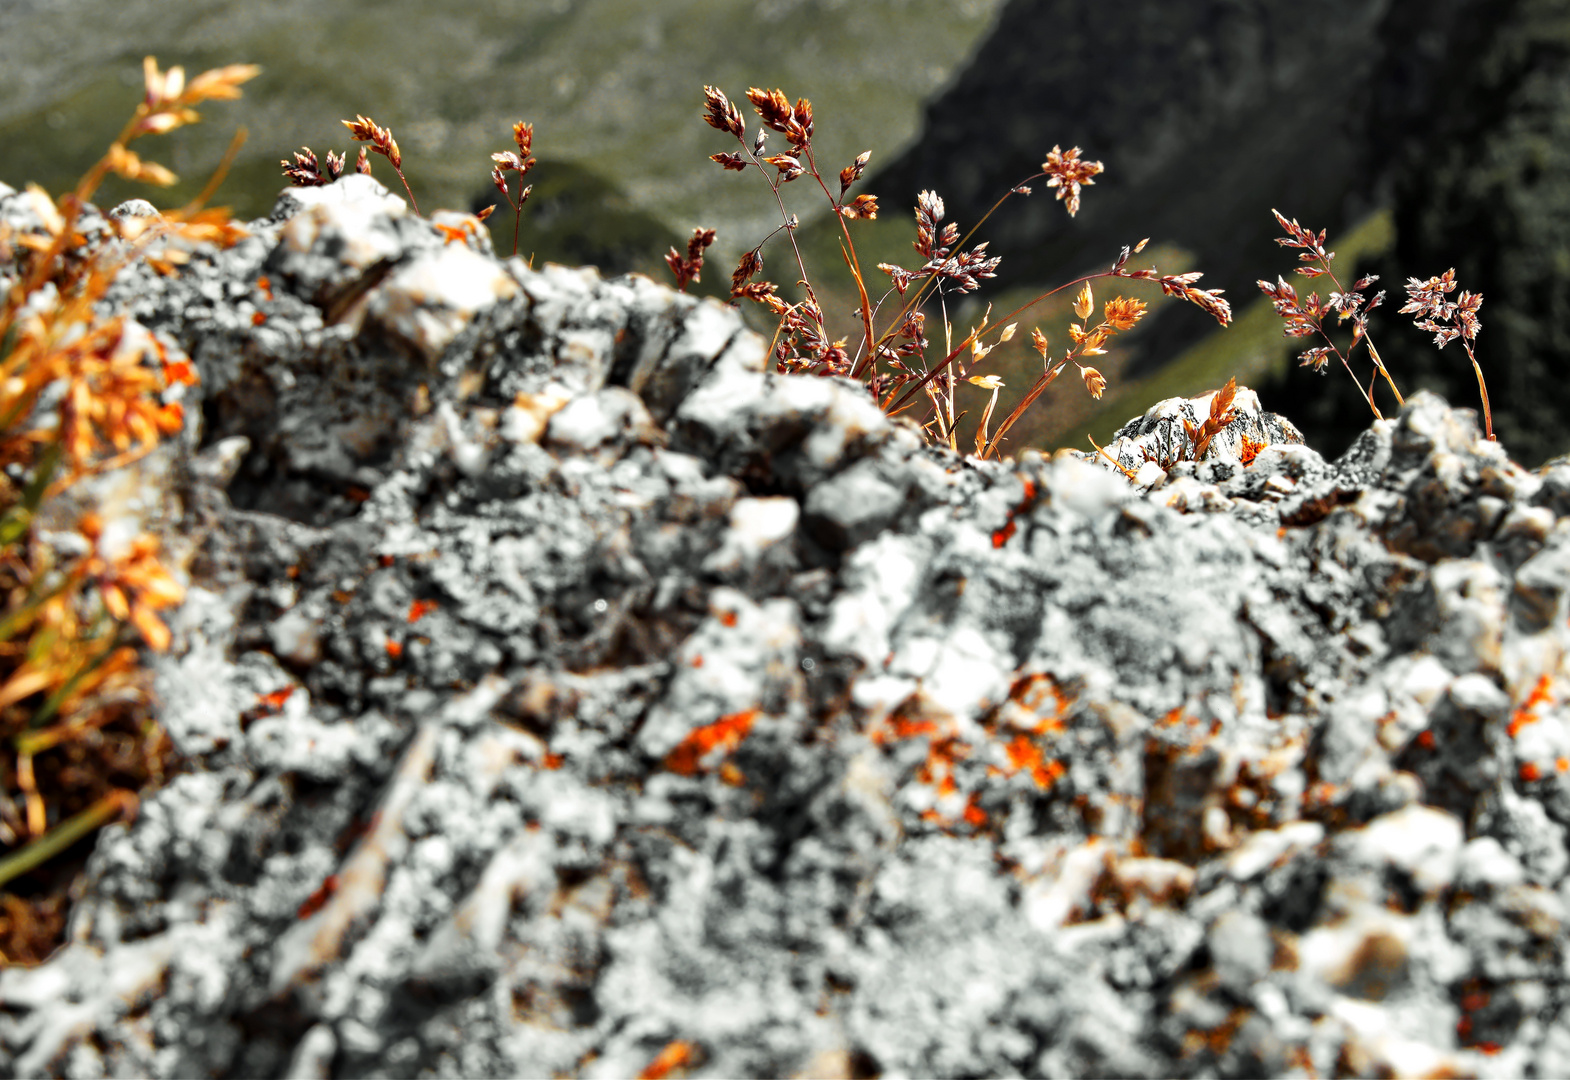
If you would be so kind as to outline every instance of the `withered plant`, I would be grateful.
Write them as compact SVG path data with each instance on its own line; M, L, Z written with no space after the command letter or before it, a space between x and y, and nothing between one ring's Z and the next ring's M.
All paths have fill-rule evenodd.
M491 172L492 181L515 211L515 224L512 254L517 255L521 210L532 191L532 185L524 186L523 179L537 162L530 154L532 146L533 128L531 124L521 121L514 124L512 130L517 152L507 151L491 154L496 163ZM515 200L510 191L507 173L517 173L519 180L519 193ZM483 220L489 216L494 206L488 208L478 216Z
M56 200L34 185L22 196L43 227L36 231L0 232L0 264L8 264L16 276L0 305L0 578L5 600L0 629L0 885L0 963L36 963L51 949L64 925L64 887L18 893L10 883L38 869L109 820L135 812L138 788L162 777L170 747L150 716L150 686L136 646L165 650L171 634L157 613L181 601L184 591L159 558L159 540L151 535L125 536L90 509L62 514L62 494L87 477L134 462L184 426L177 386L195 382L195 372L138 325L94 310L121 269L140 258L162 273L177 273L195 242L233 243L242 234L225 211L201 209L244 139L241 131L213 180L194 203L166 215L120 221L115 239L91 245L79 228L84 207L108 174L164 186L176 181L171 171L136 154L129 145L143 135L164 133L200 119L193 107L206 100L234 99L258 68L239 64L212 70L187 81L179 66L162 73L151 56L145 60L145 96L124 129L71 193ZM45 517L56 535L46 543L36 524Z
M1455 271L1452 267L1439 277L1432 277L1425 281L1410 277L1405 287L1408 294L1408 303L1398 310L1403 314L1413 314L1416 328L1435 334L1434 343L1441 350L1452 341L1460 339L1472 365L1478 383L1487 439L1493 440L1490 405L1483 373L1476 357L1473 343L1482 328L1477 313L1483 301L1482 294L1463 291L1454 302L1445 298L1456 289Z
M685 292L689 283L699 283L707 249L713 242L716 236L715 229L699 228L694 229L688 242L685 255L672 246L664 257L676 280L679 291Z
M524 185L523 180L537 162L531 154L534 125L519 120L511 129L516 150L492 153L491 181L516 212L512 254L517 255L522 206L532 193L532 185ZM416 199L401 168L401 151L390 129L381 127L368 117L357 114L356 120L341 120L354 140L368 145L370 151L385 157L393 167L408 196L411 207L417 216L421 216ZM325 170L311 148L303 147L290 159L280 159L283 175L296 187L322 186L335 182L343 175L345 155L327 152ZM360 145L355 172L372 176L367 145ZM513 172L518 175L519 191L515 198L510 187L510 176ZM490 205L474 216L483 221L490 217L496 207Z
M717 87L705 87L705 123L736 138L740 150L710 155L725 170L756 170L768 185L778 207L782 224L743 255L732 277L731 296L760 303L778 320L772 350L780 372L845 376L864 381L887 413L903 413L924 394L929 407L923 427L934 439L958 448L955 390L962 381L992 392L974 437L975 451L982 457L996 455L1003 436L1068 365L1074 363L1087 390L1098 399L1107 384L1102 373L1081 361L1102 354L1111 335L1134 326L1146 310L1144 302L1118 295L1104 304L1101 319L1091 326L1094 301L1090 283L1102 277L1154 281L1164 294L1193 302L1226 326L1232 314L1220 291L1195 288L1200 272L1166 276L1158 270L1128 270L1127 260L1147 242L1123 249L1109 269L1082 276L1043 293L1001 318L991 319L991 308L956 344L948 298L978 290L982 281L995 277L1001 258L988 254L986 241L967 247L979 229L1012 195L1030 196L1034 182L1044 181L1073 217L1078 211L1082 192L1103 170L1102 163L1082 159L1080 148L1052 148L1038 172L1010 187L962 238L958 224L944 221L945 205L934 191L919 192L915 206L919 267L878 264L891 281L874 300L857 253L850 222L877 218L878 196L849 193L866 169L871 152L862 152L831 181L822 174L813 149L815 117L805 97L792 104L781 90L748 89L747 97L763 124L749 141L741 110ZM826 199L840 229L841 253L855 283L858 301L856 344L831 332L796 237L800 219L786 207L782 188L808 176ZM1043 360L1042 374L994 434L988 434L1002 381L996 374L971 374L972 368L1017 331L1016 318L1034 305L1078 285L1069 348L1055 355L1038 327L1030 336ZM765 245L784 234L804 297L793 304L781 298L778 284L763 278ZM943 324L943 357L928 363L927 306L934 298ZM783 135L787 150L767 154L769 133ZM687 262L667 257L682 286ZM897 311L880 323L880 311L897 295Z
M1316 291L1303 299L1283 276L1274 283L1262 280L1256 282L1285 322L1284 332L1287 337L1318 338L1323 341L1298 355L1302 365L1323 374L1333 355L1358 386L1375 418L1384 418L1373 396L1378 377L1383 378L1400 406L1405 400L1386 368L1368 331L1368 316L1386 298L1383 290L1369 297L1364 292L1378 280L1378 275L1363 275L1348 290L1333 271L1334 251L1326 249L1325 230L1315 232L1273 210L1274 216L1286 235L1275 240L1284 247L1299 249L1297 274L1309 279L1328 277L1335 288L1322 300ZM1491 412L1485 381L1472 346L1481 327L1477 314L1484 297L1464 290L1453 303L1446 298L1457 287L1453 268L1440 277L1425 281L1411 277L1406 286L1409 300L1399 313L1413 314L1416 327L1435 334L1435 345L1441 349L1459 337L1476 373L1484 415L1486 438L1493 440ZM1353 370L1350 360L1361 342L1374 366L1366 386ZM1338 323L1352 322L1352 337L1344 350L1335 343L1325 323L1333 314Z

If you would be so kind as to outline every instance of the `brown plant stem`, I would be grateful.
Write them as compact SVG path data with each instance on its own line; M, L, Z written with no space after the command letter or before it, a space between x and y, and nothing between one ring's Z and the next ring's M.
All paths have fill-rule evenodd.
M1470 341L1463 340L1478 382L1481 400L1484 412L1486 438L1490 441L1497 441L1492 429L1491 410L1489 399L1483 374L1477 361Z
M248 130L242 126L237 129L222 159L198 195L176 212L175 217L184 218L193 215L206 206L228 174L240 150L248 139Z
M1005 434L1039 397L1053 380L1054 381L1068 363L1066 359L1047 370L1037 380L1021 401L1007 416L986 446L985 452L980 455L983 459L996 453L997 446Z
M894 409L904 405L956 359L969 345L972 340L979 340L995 329L1011 321L1036 304L1073 286L1105 277L1126 276L1113 271L1101 271L1074 279L1038 295L1008 314L997 319L969 335L940 362L930 370L913 386L909 388L895 403Z
M873 362L877 354L898 331L906 316L923 302L928 291L937 284L936 275L931 275L918 285L910 298L901 308L889 325L889 329L885 331L858 361L851 373L851 378L858 378L865 374L868 365ZM1037 172L1012 187L973 225L951 249L961 252L989 218L1011 197L1022 187L1046 175L1045 172Z

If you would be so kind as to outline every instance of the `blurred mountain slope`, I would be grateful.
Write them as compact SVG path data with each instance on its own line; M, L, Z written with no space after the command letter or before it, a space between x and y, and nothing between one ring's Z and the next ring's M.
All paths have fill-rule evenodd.
M491 0L454 6L419 0L387 0L374 5L334 0L242 4L226 0L59 0L0 6L0 180L65 190L113 137L140 91L143 55L194 70L243 60L264 66L242 101L209 109L212 122L186 129L147 151L183 177L170 202L198 191L237 123L252 135L220 197L242 217L267 213L283 183L277 160L304 144L321 153L350 145L339 120L362 112L395 132L421 208L468 207L489 188L490 152L510 148L510 126L521 118L535 123L537 212L556 194L577 217L612 202L612 218L531 238L528 210L520 250L544 258L658 268L665 244L703 221L722 230L719 252L739 251L740 237L769 222L770 204L707 161L714 133L701 122L703 84L719 83L739 99L748 85L783 85L837 119L823 146L836 157L872 146L879 156L892 155L917 132L921 104L961 66L997 11L998 0L666 0L654 5L628 0ZM384 162L372 161L382 179L397 184ZM131 192L129 187L106 191L105 202ZM511 246L511 221L496 236Z

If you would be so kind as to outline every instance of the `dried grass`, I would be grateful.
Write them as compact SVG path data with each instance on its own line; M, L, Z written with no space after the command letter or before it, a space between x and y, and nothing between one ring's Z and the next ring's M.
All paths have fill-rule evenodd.
M1132 327L1145 312L1144 302L1120 295L1106 302L1101 319L1092 324L1092 281L1105 278L1153 281L1165 294L1193 302L1226 326L1232 313L1219 291L1194 287L1201 274L1163 275L1158 269L1128 270L1128 259L1145 245L1126 247L1108 270L1086 275L1043 293L998 320L987 315L956 342L949 299L975 291L996 275L1001 259L988 253L986 240L967 247L979 229L1010 197L1031 195L1035 182L1044 181L1072 217L1079 211L1083 189L1094 184L1104 165L1082 158L1080 148L1052 147L1038 172L1011 187L964 237L936 192L922 191L915 200L916 252L923 261L913 268L883 262L877 266L890 280L874 300L859 260L850 222L875 219L880 209L877 195L848 193L862 177L871 156L865 152L839 171L834 188L821 172L813 150L815 116L805 97L792 104L782 91L751 88L746 94L762 125L749 141L742 111L720 89L705 86L704 122L735 139L740 149L710 156L724 170L756 170L769 187L781 214L781 224L742 256L732 276L731 296L761 304L778 320L772 352L780 372L844 376L864 381L886 412L900 414L925 399L924 431L934 440L958 449L961 414L956 415L955 392L962 381L992 392L973 437L977 456L995 456L1007 431L1071 362L1088 392L1099 398L1107 385L1103 374L1082 360L1103 354L1109 337ZM856 285L858 327L853 335L832 333L795 236L800 218L786 207L784 186L808 176L828 202L841 231L841 253ZM997 374L971 374L992 350L1015 335L1018 316L1050 296L1080 286L1067 348L1056 354L1038 327L1030 336L1043 360L1042 374L994 434L989 431L1002 382ZM787 238L803 299L788 304L776 282L763 279L765 246L781 234ZM928 362L927 307L935 307L943 329L943 357ZM789 149L767 154L769 133L782 135ZM886 306L896 309L891 317L881 317Z
M187 82L180 67L161 72L151 56L145 62L145 96L118 137L72 191L57 201L35 185L24 195L43 226L39 232L0 234L0 257L20 270L0 307L0 591L6 598L0 626L0 884L0 963L36 963L49 954L64 928L65 893L73 877L57 859L104 824L134 814L140 789L160 782L171 761L168 739L152 720L150 687L138 648L166 649L171 635L158 613L180 602L184 591L161 561L157 537L112 535L97 512L75 514L72 543L43 539L36 524L75 485L90 476L135 462L185 425L179 390L196 379L193 369L138 326L94 310L122 268L140 259L162 273L176 273L195 242L233 243L241 233L224 211L201 209L218 176L198 203L157 218L127 218L112 242L91 246L78 227L86 203L109 173L166 187L175 174L129 149L134 140L197 122L202 101L233 99L258 69L241 64L208 71Z
M1299 249L1297 274L1309 279L1328 277L1335 288L1322 300L1316 292L1303 299L1283 276L1275 284L1262 280L1257 283L1284 321L1286 337L1317 338L1324 342L1300 353L1301 365L1323 373L1333 355L1358 386L1375 418L1383 418L1373 395L1377 379L1382 376L1400 406L1404 400L1369 335L1368 315L1382 304L1386 294L1383 290L1369 297L1365 291L1378 280L1377 275L1364 275L1347 290L1333 271L1335 252L1326 248L1324 229L1316 233L1277 211L1271 211L1286 235L1275 241L1283 247ZM1399 313L1413 314L1416 327L1435 334L1435 345L1440 348L1460 338L1476 374L1484 416L1486 437L1493 441L1492 417L1485 381L1472 344L1482 328L1477 313L1483 301L1482 295L1465 291L1453 302L1445 298L1457 287L1453 268L1438 278L1407 280L1408 302ZM1364 345L1374 368L1366 386L1353 370L1350 362L1359 343ZM1325 322L1332 314L1339 323L1352 322L1352 336L1344 351L1333 339Z

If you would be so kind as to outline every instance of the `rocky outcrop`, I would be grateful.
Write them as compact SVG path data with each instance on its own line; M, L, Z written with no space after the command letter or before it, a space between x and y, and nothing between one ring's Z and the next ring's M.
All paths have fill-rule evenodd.
M115 302L200 366L201 425L159 457L167 532L184 537L191 588L158 671L162 719L188 764L97 844L65 948L38 969L0 971L0 1052L15 1075L940 1075L1443 1074L1563 1072L1570 735L1563 714L1570 464L1529 473L1479 437L1473 416L1423 394L1329 463L1240 391L1234 420L1196 463L1174 432L1207 416L1211 399L1175 403L1126 429L1101 466L1067 455L982 462L929 446L852 382L776 375L734 311L636 279L495 260L463 216L420 222L375 184L356 178L288 197L233 250L197 253L177 278L128 273Z

